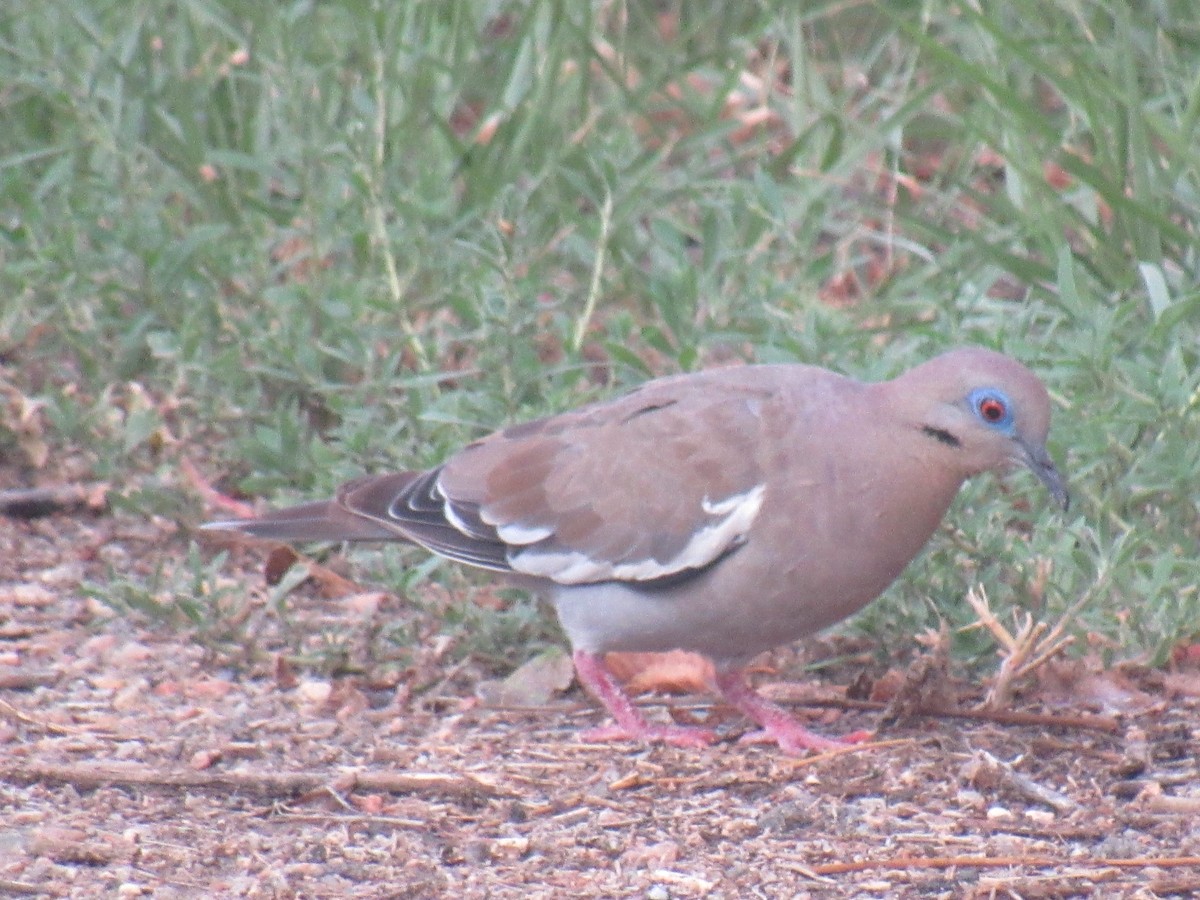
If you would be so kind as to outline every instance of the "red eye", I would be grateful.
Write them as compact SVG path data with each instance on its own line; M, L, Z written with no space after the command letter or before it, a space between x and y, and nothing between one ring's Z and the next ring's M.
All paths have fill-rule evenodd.
M1007 415L1007 410L1005 404L1001 401L993 397L987 397L980 401L978 405L978 409L979 413L984 420L990 423L997 423L1002 421Z

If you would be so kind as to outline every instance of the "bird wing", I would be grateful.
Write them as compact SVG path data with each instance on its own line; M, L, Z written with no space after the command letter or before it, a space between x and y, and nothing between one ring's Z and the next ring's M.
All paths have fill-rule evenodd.
M361 479L344 487L337 500L350 511L380 521L433 552L470 565L547 579L565 585L617 580L650 583L676 578L705 568L742 544L762 505L767 487L762 466L762 411L772 392L753 378L725 377L719 371L656 381L618 399L512 427L471 444L441 466L423 473Z

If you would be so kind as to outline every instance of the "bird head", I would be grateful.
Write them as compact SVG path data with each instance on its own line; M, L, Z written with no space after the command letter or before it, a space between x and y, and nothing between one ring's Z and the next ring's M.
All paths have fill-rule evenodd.
M893 396L900 397L906 424L917 429L937 448L934 452L952 459L965 476L1023 466L1032 471L1045 485L1055 499L1065 510L1069 502L1065 481L1045 448L1050 422L1050 399L1044 384L1027 367L1007 356L984 348L965 347L942 354L887 383Z

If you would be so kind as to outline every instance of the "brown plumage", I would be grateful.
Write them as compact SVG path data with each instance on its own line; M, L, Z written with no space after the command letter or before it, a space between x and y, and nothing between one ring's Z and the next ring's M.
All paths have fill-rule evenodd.
M748 366L659 379L616 399L506 429L469 445L435 469L361 478L343 486L333 501L306 504L252 519L205 526L281 540L396 540L413 542L450 559L501 573L550 597L572 644L580 680L611 710L618 724L591 737L637 737L686 745L706 744L713 736L702 729L650 725L636 710L602 663L606 651L693 650L714 659L718 689L788 751L829 745L752 691L741 673L746 662L761 651L812 633L855 613L882 592L928 541L964 480L977 473L1020 465L1030 468L1064 506L1067 498L1061 477L1044 449L1051 411L1045 387L1029 370L1008 356L978 348L962 348L935 358L889 382L862 383L820 368L796 365Z

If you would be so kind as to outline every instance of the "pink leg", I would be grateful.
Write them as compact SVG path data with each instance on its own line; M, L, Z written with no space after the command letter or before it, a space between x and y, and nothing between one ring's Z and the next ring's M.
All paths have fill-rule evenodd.
M841 748L871 737L870 732L856 732L841 740L826 738L809 731L800 725L786 710L762 697L747 682L744 671L740 669L718 670L716 677L716 686L728 702L761 726L761 731L748 734L741 739L745 742L775 741L785 753L796 754L808 749L823 750Z
M636 740L665 743L683 747L705 747L717 738L712 731L696 727L651 725L644 717L606 666L601 655L577 649L572 656L578 678L585 688L606 707L616 720L617 725L591 729L582 733L581 737L587 741Z

